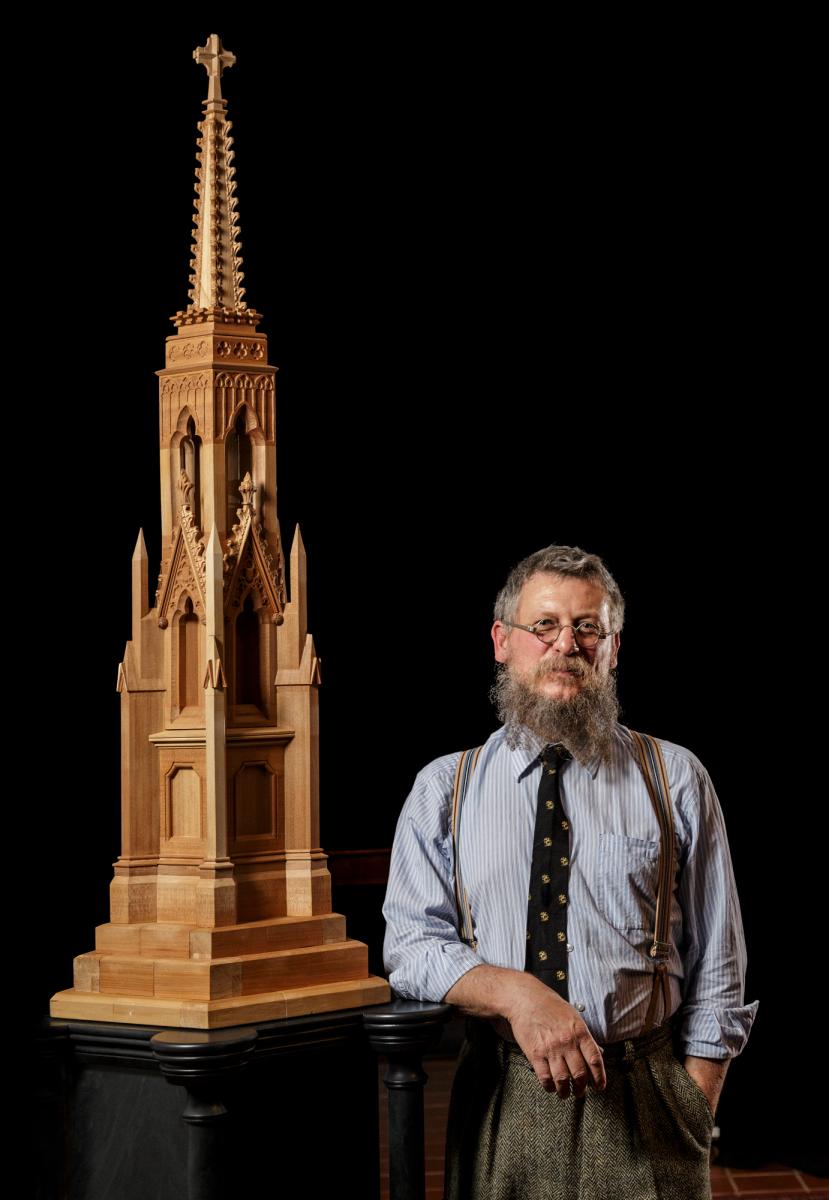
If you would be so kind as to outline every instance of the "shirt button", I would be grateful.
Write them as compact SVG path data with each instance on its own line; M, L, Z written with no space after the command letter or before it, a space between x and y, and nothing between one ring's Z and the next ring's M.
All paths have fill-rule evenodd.
M568 952L572 952L574 948L573 944L567 943L567 944L566 948Z
M579 1012L583 1012L585 1009L585 1005L581 1003L576 1003L575 1007Z

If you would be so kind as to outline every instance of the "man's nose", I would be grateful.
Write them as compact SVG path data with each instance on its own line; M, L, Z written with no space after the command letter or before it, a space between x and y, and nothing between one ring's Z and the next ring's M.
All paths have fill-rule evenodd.
M576 639L575 630L570 626L563 626L556 641L552 644L560 653L568 655L579 652L579 647Z

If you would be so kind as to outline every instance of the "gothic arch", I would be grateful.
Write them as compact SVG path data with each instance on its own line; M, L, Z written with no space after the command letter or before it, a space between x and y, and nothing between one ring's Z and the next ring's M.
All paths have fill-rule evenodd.
M202 454L203 446L196 418L186 404L180 411L176 424L176 428L170 439L170 475L172 510L174 514L178 514L181 498L179 487L181 471L185 470L193 487L191 508L196 526L202 529L202 516L204 512L204 500L202 478Z
M244 428L248 436L256 440L264 439L264 435L256 410L245 398L237 403L230 416L226 430L226 436L237 429L240 417L244 418Z
M234 648L233 701L237 709L253 707L262 711L265 707L262 694L261 667L262 608L261 601L255 589L251 588L244 597L234 623Z
M172 687L172 717L198 717L203 708L203 691L204 657L201 621L192 597L186 593L182 593L172 623L172 657L171 661Z

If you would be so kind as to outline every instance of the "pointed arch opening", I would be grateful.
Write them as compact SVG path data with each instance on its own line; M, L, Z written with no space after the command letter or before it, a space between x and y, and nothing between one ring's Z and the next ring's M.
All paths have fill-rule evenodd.
M233 427L226 438L226 469L228 510L227 515L227 527L229 531L236 521L236 511L241 503L239 488L241 482L249 471L254 478L254 459L252 442L248 432L248 408L244 404L240 409Z
M201 704L203 694L201 672L200 638L199 619L193 608L192 600L188 597L178 623L178 689L178 707L180 715L188 715L197 711Z
M259 614L254 606L252 594L249 593L236 619L235 628L235 666L234 691L236 707L253 706L259 709L263 709L260 656L260 625Z
M195 422L191 416L187 423L186 432L179 445L180 469L186 473L193 487L191 502L191 507L196 525L201 529L202 521L201 455L201 440L196 434Z

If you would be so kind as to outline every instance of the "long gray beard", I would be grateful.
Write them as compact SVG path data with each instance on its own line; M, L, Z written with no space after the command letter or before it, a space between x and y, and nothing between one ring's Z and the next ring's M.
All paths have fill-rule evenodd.
M620 711L614 675L599 676L583 664L582 678L585 682L577 694L569 699L554 698L538 692L511 671L508 664L498 662L496 666L496 679L488 694L504 724L507 744L513 749L534 744L527 730L549 743L562 742L579 762L588 763L597 755L604 761L608 756ZM553 668L539 662L533 676L539 680ZM573 667L572 659L566 665Z

